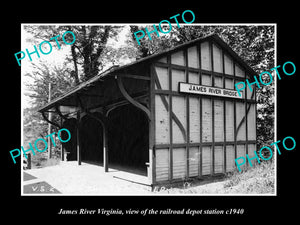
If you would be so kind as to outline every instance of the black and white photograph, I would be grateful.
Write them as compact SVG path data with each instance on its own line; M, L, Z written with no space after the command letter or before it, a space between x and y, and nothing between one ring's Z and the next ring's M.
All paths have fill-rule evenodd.
M21 24L21 50L16 56L16 65L21 63L22 97L22 150L11 152L12 159L21 158L21 195L55 195L59 196L70 195L135 195L186 195L190 196L233 195L276 195L276 163L277 151L275 147L275 124L276 82L280 82L276 76L276 70L270 70L276 66L276 23L256 24L208 24L186 23L191 20L186 12L186 21L179 23L165 21L158 24ZM294 64L285 64L286 73L292 73ZM286 140L286 146L291 149L292 141ZM277 70L284 76L281 67Z
M115 219L124 223L142 222L169 223L173 220L190 224L213 223L220 218L224 224L228 222L270 223L281 218L292 219L297 216L297 194L298 154L296 145L298 129L297 102L299 89L297 85L298 45L296 4L285 2L280 3L254 2L196 2L197 7L184 6L183 2L162 3L146 2L120 4L116 2L111 6L105 2L77 2L26 4L31 7L6 7L8 12L2 14L3 27L2 31L3 47L1 102L2 108L2 177L4 219L20 219L23 224L42 223L82 223L113 224Z

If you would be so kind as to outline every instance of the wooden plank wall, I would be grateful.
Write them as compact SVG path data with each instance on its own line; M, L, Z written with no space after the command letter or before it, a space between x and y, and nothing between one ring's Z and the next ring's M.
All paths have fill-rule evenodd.
M256 118L255 95L246 91L243 95L244 99L235 99L211 96L191 95L179 93L178 82L184 82L230 89L234 89L234 84L246 80L246 71L240 66L225 52L215 43L203 42L176 52L172 52L156 61L153 65L152 74L154 78L155 88L154 92L155 100L154 106L155 110L154 116L155 124L154 132L155 154L154 163L155 167L154 172L155 182L162 182L186 179L190 177L198 177L232 171L236 169L235 158L246 155L253 156L256 145ZM244 117L248 110L247 118Z

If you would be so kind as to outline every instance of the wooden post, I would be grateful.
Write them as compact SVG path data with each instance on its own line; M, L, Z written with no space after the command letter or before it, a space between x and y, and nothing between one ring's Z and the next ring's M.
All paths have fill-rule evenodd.
M64 151L63 143L61 141L61 146L60 144L61 150L61 161L64 161L65 160ZM60 117L60 122L61 128L63 124L62 120L62 117Z
M77 157L78 165L81 165L81 155L80 140L80 128L79 130L80 124L80 111L81 110L77 111L77 127L76 131L77 143Z
M104 171L107 172L108 172L108 153L107 138L106 128L104 123L102 123L103 130L102 128L103 134L103 161Z
M27 154L27 169L31 169L31 154Z
M63 144L61 142L61 160L64 161L65 161L64 150Z
M51 100L51 82L49 82L48 91L49 91L48 96L48 102L52 101ZM52 155L51 154L51 144L49 144L48 147L48 159L50 159ZM48 134L51 134L51 130L52 126L51 123L48 123ZM50 111L48 117L49 121L52 121L52 114ZM51 143L51 138L52 137L48 136L48 143Z

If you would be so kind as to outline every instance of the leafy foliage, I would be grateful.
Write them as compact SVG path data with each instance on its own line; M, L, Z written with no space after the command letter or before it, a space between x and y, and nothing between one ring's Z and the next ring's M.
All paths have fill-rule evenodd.
M30 25L25 26L25 30L30 33L36 38L44 40L51 42L55 42L55 39L49 40L58 35L62 36L63 33L67 31L71 31L75 34L76 40L71 46L70 55L65 59L69 62L72 62L74 66L74 70L70 71L70 75L74 80L76 84L89 79L94 76L96 76L103 67L102 61L100 59L101 55L105 49L108 38L116 36L119 30L119 27L107 26L84 26L86 25L78 26L50 26ZM72 35L65 35L66 42L70 43L73 39ZM82 75L80 76L81 73L80 68L82 71Z
M54 66L53 68L48 66L45 64L41 64L40 66L34 65L33 73L28 73L24 75L30 77L32 81L29 83L25 83L26 89L31 90L24 94L32 98L32 99L30 108L25 108L23 112L23 119L24 147L28 145L28 143L33 143L38 138L43 138L49 134L47 128L47 122L43 119L41 114L37 110L48 102L49 90L49 83L51 83L51 95L53 99L61 95L70 89L73 85L68 78L69 70L67 67L60 67ZM53 115L53 120L58 123L60 119L58 116ZM53 131L57 131L58 128L52 127Z

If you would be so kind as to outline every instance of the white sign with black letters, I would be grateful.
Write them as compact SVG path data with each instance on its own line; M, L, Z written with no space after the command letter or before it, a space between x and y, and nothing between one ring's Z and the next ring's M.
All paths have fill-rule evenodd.
M225 89L216 87L212 87L194 84L186 83L179 82L179 92L186 93L197 94L214 96L227 97L233 98L237 98L241 99L243 95L239 95L238 91L230 89Z

